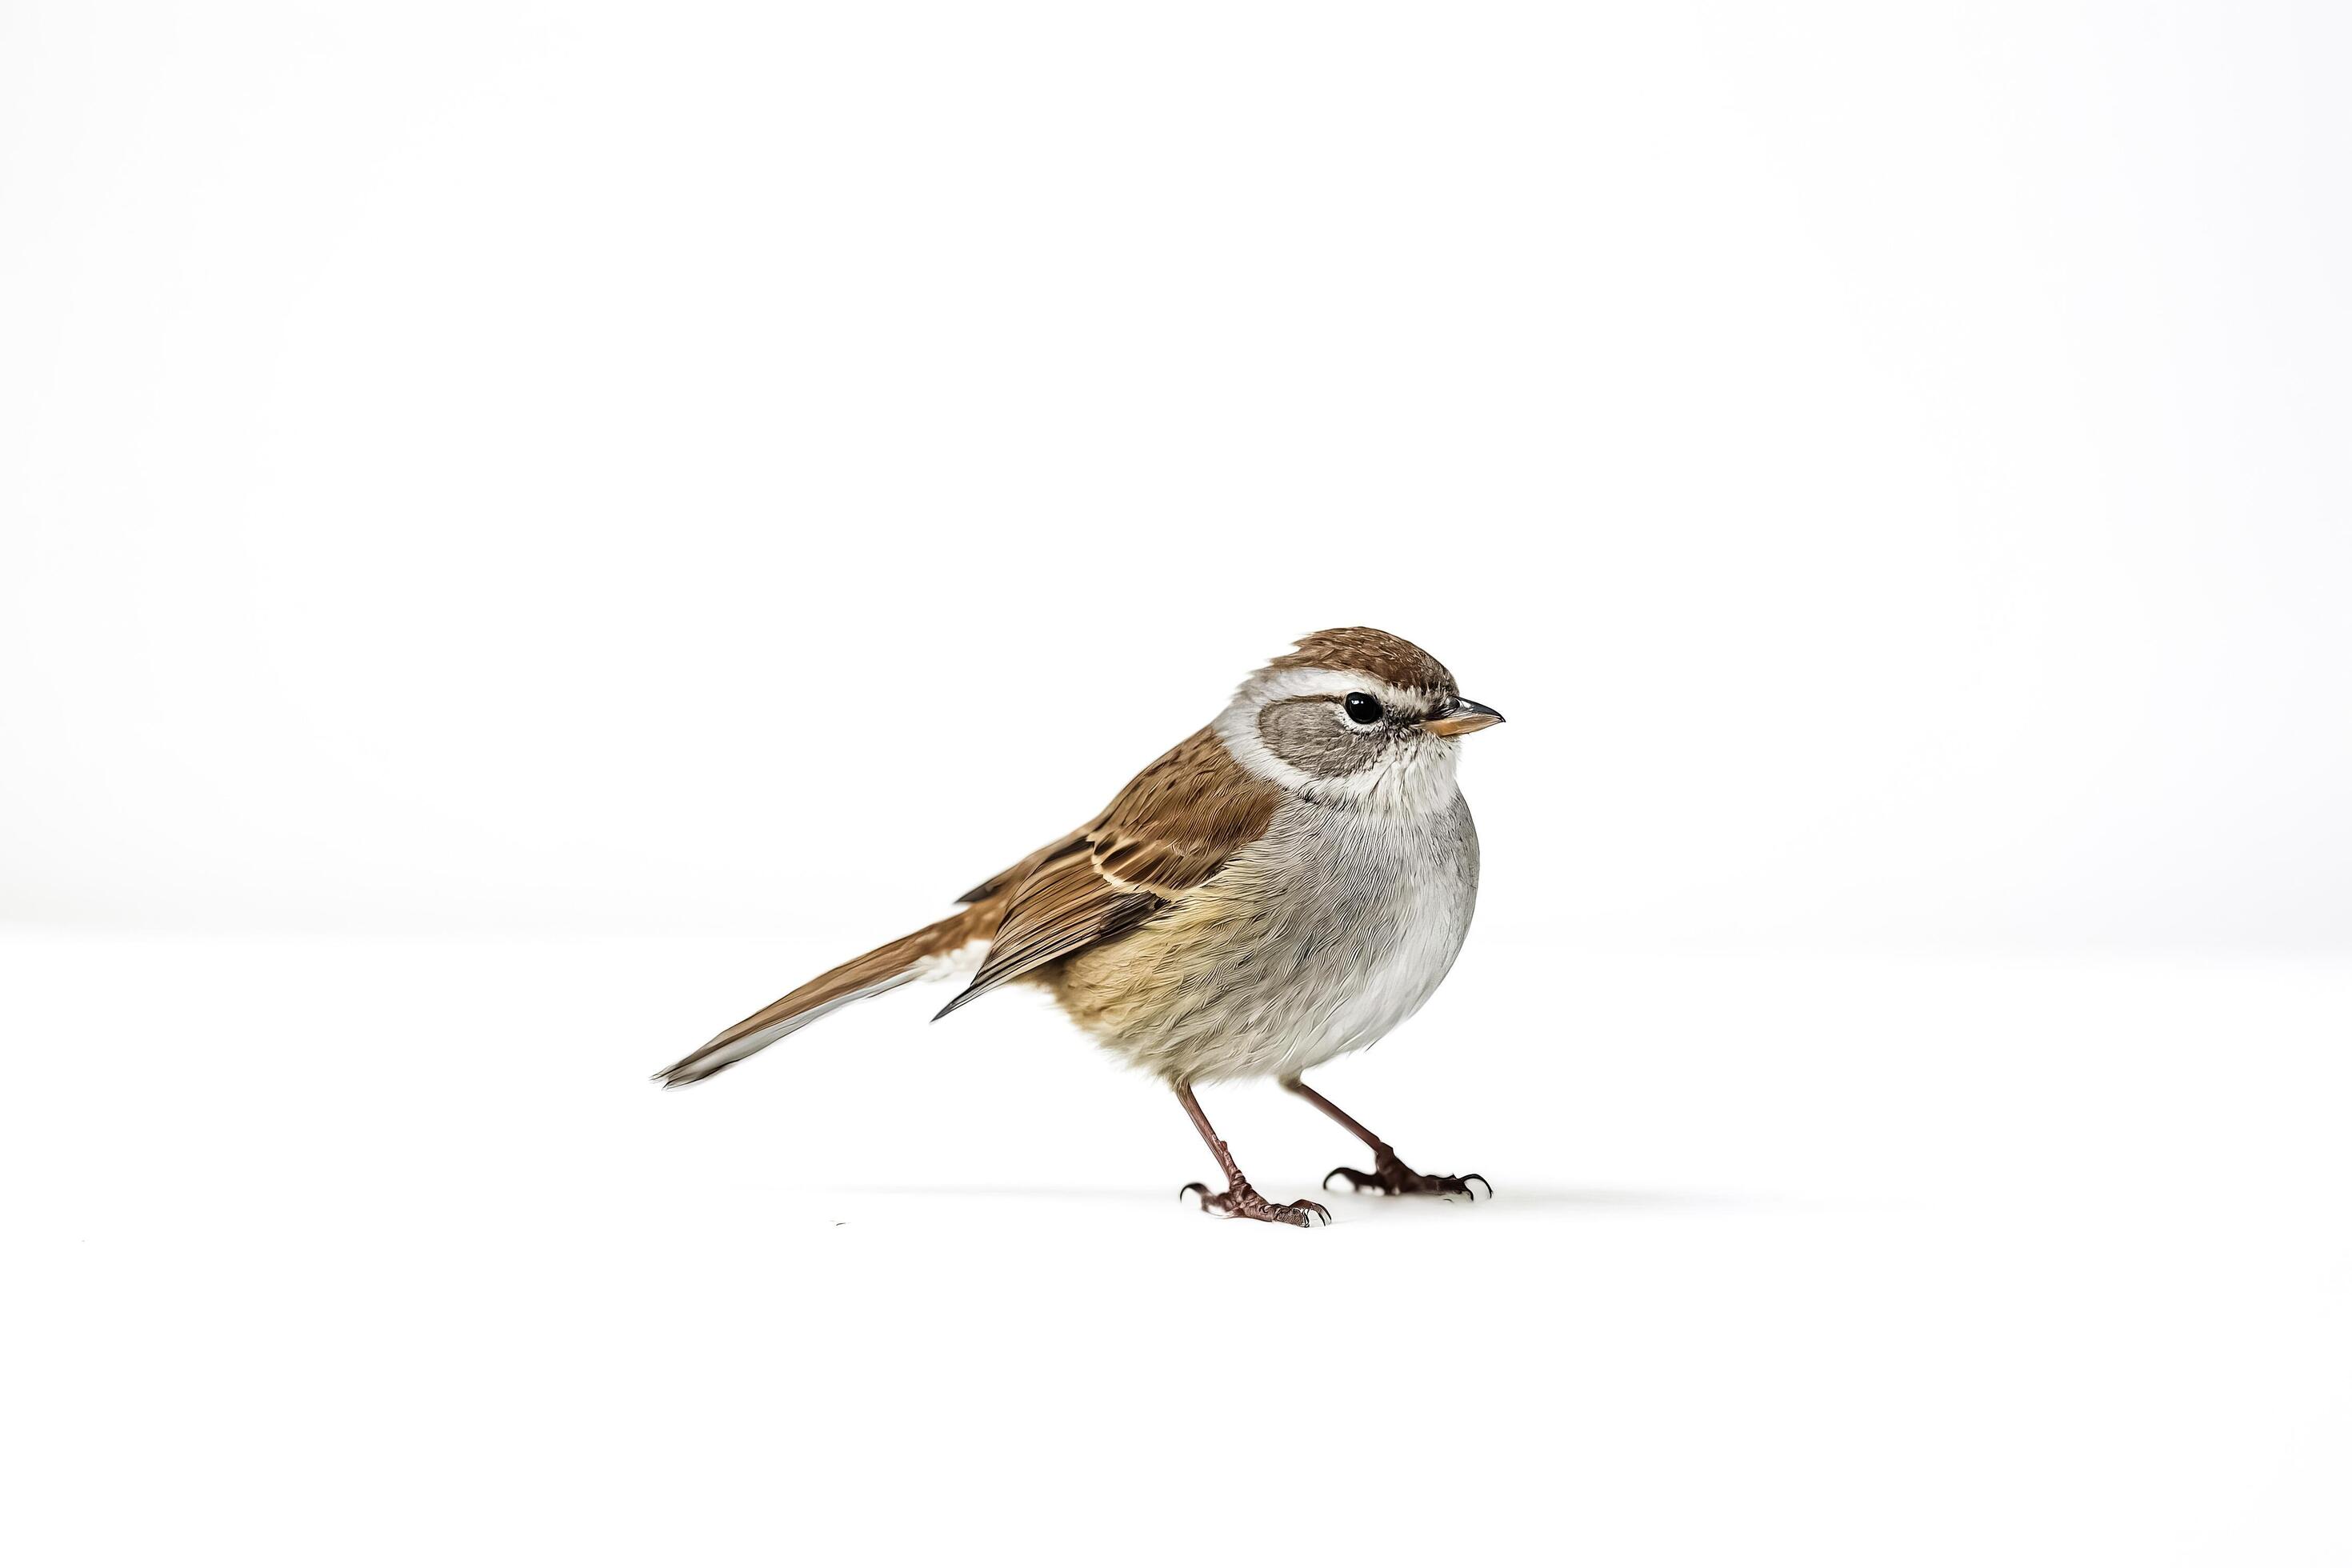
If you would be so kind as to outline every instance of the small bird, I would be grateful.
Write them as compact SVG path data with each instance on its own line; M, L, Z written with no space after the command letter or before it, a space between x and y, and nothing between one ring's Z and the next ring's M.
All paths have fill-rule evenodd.
M1198 1104L1194 1084L1268 1076L1318 1107L1371 1148L1372 1170L1334 1169L1355 1191L1465 1195L1483 1176L1420 1175L1387 1143L1303 1081L1304 1071L1377 1041L1426 1002L1455 962L1471 921L1479 875L1479 841L1454 774L1460 737L1503 722L1497 710L1461 697L1448 669L1410 641L1360 626L1314 633L1246 679L1220 716L1142 770L1097 817L964 893L959 912L826 972L735 1025L656 1077L673 1089L711 1077L840 1007L978 959L977 971L938 1018L1015 981L1045 987L1085 1033L1170 1084L1222 1169L1224 1191L1188 1184L1207 1212L1303 1226L1331 1215L1317 1202L1271 1203L1253 1188Z

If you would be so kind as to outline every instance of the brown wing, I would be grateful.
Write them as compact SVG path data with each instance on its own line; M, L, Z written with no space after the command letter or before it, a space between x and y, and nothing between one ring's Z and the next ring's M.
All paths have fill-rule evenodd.
M1234 852L1263 835L1281 798L1279 788L1242 770L1212 731L1203 728L1139 773L1095 822L977 890L984 896L1018 873L1020 877L986 961L968 989L943 1008L940 1016L1044 964L1130 931L1216 874Z
M1016 886L1043 862L1085 843L1087 834L1100 824L1098 819L1078 832L1041 848L958 897L953 902L967 906L980 903Z

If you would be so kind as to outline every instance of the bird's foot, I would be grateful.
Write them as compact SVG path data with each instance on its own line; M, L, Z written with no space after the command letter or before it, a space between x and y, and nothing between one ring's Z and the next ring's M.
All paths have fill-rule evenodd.
M1475 1201L1479 1196L1468 1184L1477 1183L1489 1199L1494 1195L1492 1186L1483 1175L1472 1173L1460 1176L1417 1173L1396 1158L1391 1149L1380 1149L1373 1172L1368 1173L1343 1166L1336 1168L1326 1176L1323 1184L1327 1191L1333 1178L1346 1178L1352 1192L1374 1191L1389 1195L1414 1194L1461 1195Z
M1197 1193L1202 1210L1236 1217L1304 1226L1318 1223L1328 1226L1332 1222L1328 1209L1318 1203L1302 1199L1287 1205L1266 1201L1244 1181L1236 1179L1229 1191L1212 1194L1203 1183L1192 1182L1181 1190L1180 1196Z

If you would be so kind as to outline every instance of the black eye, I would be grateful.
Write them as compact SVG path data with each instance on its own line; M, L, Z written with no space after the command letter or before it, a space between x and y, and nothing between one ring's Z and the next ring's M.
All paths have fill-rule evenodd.
M1374 698L1364 692L1354 692L1346 697L1344 706L1348 717L1356 722L1368 725L1379 721L1383 714L1382 705Z

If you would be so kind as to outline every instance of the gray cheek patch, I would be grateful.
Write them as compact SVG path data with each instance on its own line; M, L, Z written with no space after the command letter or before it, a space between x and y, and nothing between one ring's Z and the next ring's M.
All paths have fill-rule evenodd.
M1269 704L1258 717L1260 737L1274 756L1316 779L1332 779L1359 773L1376 763L1389 738L1381 731L1359 731L1347 725L1335 699L1314 697L1285 700Z

